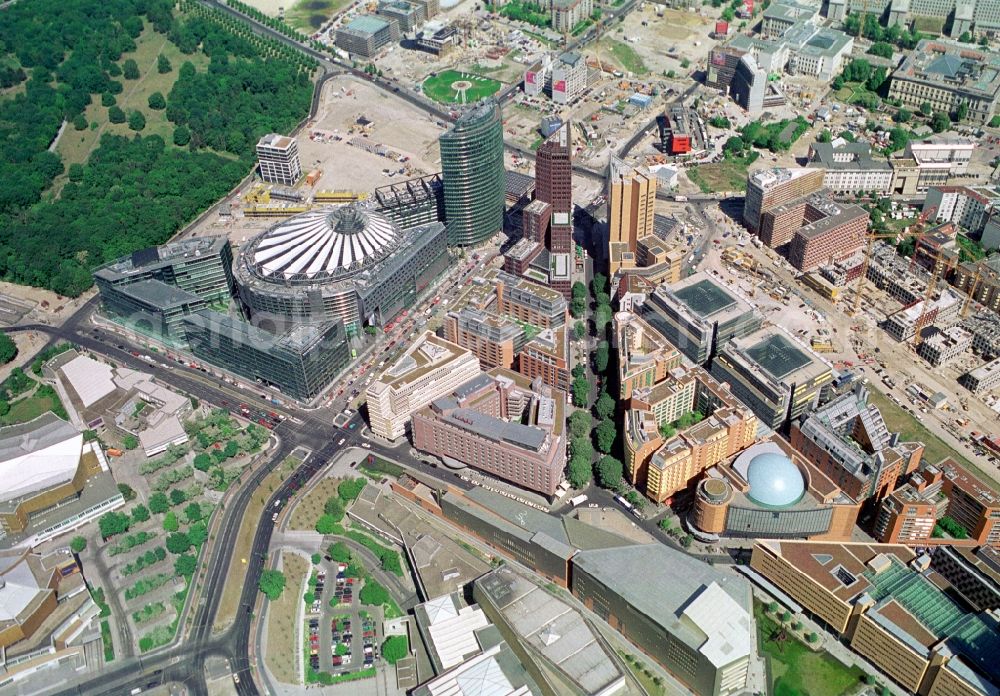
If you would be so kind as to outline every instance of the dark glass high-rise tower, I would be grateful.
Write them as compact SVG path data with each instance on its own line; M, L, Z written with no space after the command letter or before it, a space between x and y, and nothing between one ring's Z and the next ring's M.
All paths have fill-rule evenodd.
M548 203L551 207L550 228L546 243L547 248L554 253L569 253L573 251L572 194L572 156L571 125L567 121L538 148L536 159L536 199Z
M483 242L502 230L505 204L505 173L503 157L503 124L499 105L493 100L484 100L461 116L450 130L441 135L439 142L441 154L448 244L452 246L469 246Z

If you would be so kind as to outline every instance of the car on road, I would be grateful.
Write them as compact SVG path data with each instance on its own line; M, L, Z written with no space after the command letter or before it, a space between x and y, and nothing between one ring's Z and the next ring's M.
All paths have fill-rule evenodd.
M342 446L344 444L345 440L345 438L341 438L338 442L338 446Z

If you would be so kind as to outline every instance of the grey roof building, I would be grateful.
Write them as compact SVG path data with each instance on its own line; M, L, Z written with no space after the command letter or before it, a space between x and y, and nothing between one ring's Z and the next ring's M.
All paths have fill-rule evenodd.
M968 107L967 121L982 124L988 123L996 111L1000 95L1000 55L987 48L934 39L926 39L919 42L915 49L907 54L901 65L892 73L889 96L900 101L906 106L918 108L924 103L929 103L934 111L953 112L963 103Z
M231 245L225 236L215 237L198 237L140 250L102 266L93 273L100 292L111 286L122 286L145 280L158 280L194 294L210 302L227 302L232 293L233 281L231 268L233 257Z
M712 364L711 375L721 382L728 383L732 392L739 401L747 405L764 425L775 430L816 405L823 387L834 379L831 367L812 351L799 344L777 327L766 327L746 337L735 339L725 346Z
M720 573L708 565L661 544L646 544L578 552L573 558L572 592L587 606L660 663L698 695L734 694L746 690L750 664L755 658L755 627L750 586L746 581L734 575Z
M556 693L579 696L625 692L627 688L625 677L602 637L572 606L508 566L501 566L476 580L473 586L473 596L493 623L502 628L501 632L511 637L516 652L523 653L522 662L529 666L529 671L540 669L535 663L543 663L550 684Z
M185 338L181 321L184 317L213 305L228 303L233 290L232 250L228 239L224 236L212 238L194 238L137 251L98 268L93 274L100 294L103 312L110 318L138 332L183 347Z
M763 318L751 303L737 296L705 272L698 272L674 285L659 285L642 306L640 315L693 362L704 365L732 339L750 334L762 325Z
M371 15L361 15L353 19L345 25L337 29L335 35L335 45L348 53L366 58L371 58L375 56L386 46L399 40L400 34L399 24L395 18L384 18Z
M870 144L866 142L817 142L810 146L809 166L825 169L823 186L835 193L854 193L858 191L872 191L884 194L891 193L893 188L894 169L887 159L872 157Z

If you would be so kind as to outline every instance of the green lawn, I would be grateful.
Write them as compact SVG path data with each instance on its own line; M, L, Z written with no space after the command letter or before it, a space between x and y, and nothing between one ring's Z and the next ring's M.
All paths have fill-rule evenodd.
M709 193L729 191L745 191L748 168L748 164L740 159L728 159L717 163L703 164L687 169L688 178L700 188L703 193Z
M814 652L797 639L790 637L780 643L770 639L779 625L765 614L763 605L755 601L754 608L760 653L766 657L773 682L769 691L776 696L839 696L856 691L865 672L855 667L847 667L825 652Z
M631 46L625 43L611 39L605 39L603 43L615 60L625 71L640 75L648 73L648 69L643 60Z
M869 94L877 98L877 94L865 88L862 83L848 82L843 88L833 93L834 98L842 102L849 104L855 103L862 95Z
M501 89L502 83L494 79L456 70L445 70L425 80L422 87L425 94L436 101L444 103L471 103L492 95ZM455 90L452 85L457 82L470 82L471 86L462 93Z
M28 422L49 411L56 409L61 409L61 402L55 393L46 391L41 395L34 394L11 403L10 411L0 418L0 425L7 425Z
M293 6L285 11L285 22L291 26L304 32L311 33L318 29L335 14L348 5L351 0L298 0Z
M164 36L156 33L148 26L136 40L136 51L123 54L119 64L130 58L137 62L140 73L139 80L127 80L122 76L113 78L123 84L124 91L116 96L117 105L127 113L134 110L140 110L146 119L146 126L141 135L156 134L162 136L167 144L172 147L173 124L166 120L165 110L158 111L148 108L148 96L157 90L167 98L182 64L188 60L200 71L207 67L209 59L200 51L190 55L182 54L177 47ZM77 132L70 124L58 142L57 151L68 169L69 164L86 162L92 150L96 148L103 133L131 136L133 132L128 127L127 123L111 124L108 119L108 108L101 105L101 95L95 95L84 113L89 123L98 127ZM159 74L156 68L158 56L162 53L170 60L172 69L169 73ZM63 181L57 180L60 189Z
M947 457L953 458L961 465L977 475L983 482L997 489L993 479L959 452L948 445L925 427L913 416L902 409L874 388L870 388L870 401L878 407L890 432L900 432L902 441L919 441L925 444L923 459L932 464L936 464Z

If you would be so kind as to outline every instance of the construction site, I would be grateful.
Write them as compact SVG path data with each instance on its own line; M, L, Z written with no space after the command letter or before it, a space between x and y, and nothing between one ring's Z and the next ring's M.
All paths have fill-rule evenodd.
M376 187L440 171L437 138L445 128L417 108L356 78L341 76L329 80L324 86L317 117L305 125L297 139L303 177L294 188L251 181L220 207L217 215L209 215L191 231L191 236L210 236L228 234L233 245L238 247L270 226L274 220L309 210L312 206L345 203L363 199Z

